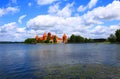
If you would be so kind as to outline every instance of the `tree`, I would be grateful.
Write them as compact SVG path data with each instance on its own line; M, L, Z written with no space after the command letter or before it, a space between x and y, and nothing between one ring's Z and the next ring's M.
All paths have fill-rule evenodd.
M84 42L84 38L81 36L76 36L76 38L75 42L78 43L83 43Z
M117 29L115 33L117 42L120 42L120 29L118 29L118 31Z
M69 40L70 43L75 43L76 39L74 34L72 34Z
M46 38L45 43L50 43L51 33L48 33L47 40Z
M72 34L68 41L70 43L83 43L84 42L84 38L81 36L76 36Z
M29 44L36 43L36 39L34 38L28 38L23 42Z
M110 34L109 38L108 36L108 41L111 42L116 42L116 36L112 34Z
M54 36L53 41L55 43L57 43L56 36Z

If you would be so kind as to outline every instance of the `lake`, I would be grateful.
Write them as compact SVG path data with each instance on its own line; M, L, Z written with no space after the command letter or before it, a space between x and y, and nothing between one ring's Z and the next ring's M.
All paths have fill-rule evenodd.
M92 75L94 76L96 73L100 73L102 76L104 71L106 77L105 78L98 78L100 79L120 79L120 76L118 75L120 70L120 44L101 44L91 43L88 43L84 44L0 44L0 79L62 79L60 78L69 79L92 79L97 78L99 77L91 77L93 76L87 72L92 72L88 70L93 68L93 72L97 72ZM77 73L77 77L76 77L72 78L72 72ZM100 72L97 71L98 70L94 71L95 68L99 68ZM85 74L81 75L80 73L82 72L85 73ZM84 78L84 76L86 73L87 77L85 76ZM113 70L111 71L111 67ZM110 73L106 73L108 72L112 72ZM88 69L87 70L87 71L84 70ZM63 71L64 73L64 74L62 73ZM78 71L73 71L76 70ZM50 74L53 73L55 74ZM71 68L71 72L70 70ZM69 73L68 71L69 69Z

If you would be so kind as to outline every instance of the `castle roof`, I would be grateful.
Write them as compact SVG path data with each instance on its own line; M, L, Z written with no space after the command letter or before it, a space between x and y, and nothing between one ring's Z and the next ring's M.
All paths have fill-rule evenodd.
M45 31L43 35L45 38L47 35Z

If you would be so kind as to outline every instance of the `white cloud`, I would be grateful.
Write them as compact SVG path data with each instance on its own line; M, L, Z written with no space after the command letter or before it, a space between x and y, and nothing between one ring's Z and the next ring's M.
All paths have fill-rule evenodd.
M86 24L102 24L102 21L100 20L109 20L107 21L112 20L120 20L120 10L119 12L120 8L120 2L118 1L113 1L112 3L107 5L108 6L102 7L98 7L94 9L91 11L90 11L82 16Z
M40 5L46 5L51 4L56 1L58 0L37 0L37 4Z
M23 15L19 17L18 21L21 25L23 19L28 15Z
M82 5L81 4L77 10L78 12L82 12L86 10L88 8L86 7L85 7Z
M20 10L16 7L9 7L5 8L0 8L0 16L2 16L6 14L13 13L13 14L19 11Z
M67 18L65 17L70 17L72 13L72 8L74 3L68 4L63 8L61 9L59 9L59 3L58 3L54 5L49 7L49 11L48 9L49 14L56 15L57 16L64 17Z
M70 17L66 18L57 16L47 15L40 15L32 19L27 22L27 28L32 29L36 31L41 30L43 31L55 33L61 36L63 33L67 33L69 36L74 32L80 32L78 33L83 32L80 34L84 35L82 34L86 33L86 30L89 29L90 26L85 26L82 24L82 20L81 17ZM39 33L38 31L37 33Z
M23 28L18 27L17 23L15 22L10 22L12 23L5 24L1 26L0 27L0 41L23 41L27 38L34 37L36 34L35 30L34 32L31 30L27 31L29 30L26 30L26 27L21 27Z
M114 34L117 29L120 29L120 27L117 25L113 25L109 26L98 26L94 27L91 31L90 29L90 34L93 34L94 35L93 38L107 38L110 34Z
M59 3L57 3L49 7L48 13L52 14L56 14L59 10Z
M88 7L89 9L93 8L96 4L98 0L90 0L89 4L88 2Z
M11 32L15 30L17 28L17 24L14 22L6 24L4 24L4 25L0 27L2 33L10 32L11 30Z
M86 10L87 9L91 9L92 8L97 4L98 0L90 0L90 1L87 5L87 6L80 5L77 10L78 12L82 12Z

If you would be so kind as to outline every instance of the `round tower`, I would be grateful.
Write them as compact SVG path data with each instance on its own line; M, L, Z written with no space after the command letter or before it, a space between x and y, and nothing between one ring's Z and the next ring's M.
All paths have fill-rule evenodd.
M63 38L63 43L67 43L67 35L65 33L62 38Z
M47 38L47 36L46 31L43 35L43 40L46 40Z

